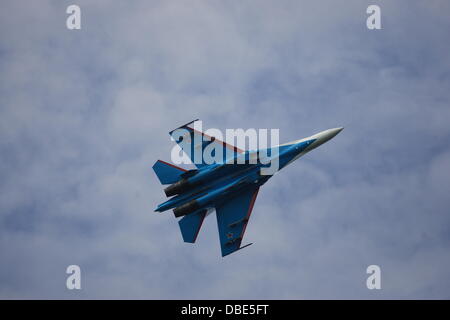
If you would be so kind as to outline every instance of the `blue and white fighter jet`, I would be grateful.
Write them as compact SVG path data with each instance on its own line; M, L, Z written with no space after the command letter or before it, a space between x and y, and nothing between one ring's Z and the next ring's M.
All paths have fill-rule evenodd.
M164 189L166 196L172 198L157 206L155 212L162 212L172 208L176 218L182 217L178 222L184 242L195 243L196 239L205 217L215 210L217 219L222 256L225 256L252 244L241 245L246 228L260 187L270 179L273 174L264 174L264 169L268 169L276 159L277 166L276 171L280 170L292 162L336 136L343 128L328 129L309 137L262 150L250 151L245 151L196 130L192 125L197 119L170 132L172 137L189 157L195 165L197 169L187 170L164 161L159 160L153 165L153 169L162 184L169 186ZM202 155L206 148L216 154L220 154L220 161L216 160L212 163L203 159L194 161L195 155Z

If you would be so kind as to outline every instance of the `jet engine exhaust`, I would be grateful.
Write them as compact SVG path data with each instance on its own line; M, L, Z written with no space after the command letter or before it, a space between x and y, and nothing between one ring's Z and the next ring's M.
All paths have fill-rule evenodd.
M175 217L180 217L194 212L198 210L200 207L199 203L195 200L193 200L176 208L173 211L175 215Z
M181 179L181 180L171 185L164 189L164 191L167 197L173 196L174 195L179 194L187 190L192 185L186 180L188 179Z

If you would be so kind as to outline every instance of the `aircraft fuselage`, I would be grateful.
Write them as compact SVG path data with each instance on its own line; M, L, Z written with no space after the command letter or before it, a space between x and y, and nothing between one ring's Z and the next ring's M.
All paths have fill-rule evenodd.
M336 128L324 131L312 136L268 149L246 152L229 159L224 163L216 163L205 166L200 169L190 170L181 175L181 179L165 189L166 196L174 196L158 206L154 211L161 212L175 208L174 212L176 217L192 214L203 210L207 210L231 199L244 190L255 189L267 182L274 174L295 160L329 140L339 133L343 128ZM276 162L277 166L273 172L265 173ZM261 154L265 155L264 159L260 158Z

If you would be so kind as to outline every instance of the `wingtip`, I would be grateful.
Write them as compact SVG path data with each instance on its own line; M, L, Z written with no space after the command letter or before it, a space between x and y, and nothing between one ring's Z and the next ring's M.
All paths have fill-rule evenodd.
M253 244L254 243L249 243L245 245L240 247L237 249L233 251L225 253L224 255L222 252L222 257L224 257L236 252L249 246Z
M172 135L173 132L178 129L183 128L197 121L199 121L199 119L195 119L181 126L178 126L180 127L174 129L169 132L169 135Z

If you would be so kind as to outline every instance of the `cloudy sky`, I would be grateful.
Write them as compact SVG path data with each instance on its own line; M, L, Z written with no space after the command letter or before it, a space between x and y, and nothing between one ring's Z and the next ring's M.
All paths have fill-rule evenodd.
M194 0L190 1L75 1L82 9L82 30L66 29L66 9L73 1L40 0L34 1L1 0L0 23L0 298L64 298L223 299L256 298L269 299L352 298L450 298L450 41L450 3L445 0L428 2L399 0L243 1ZM199 117L207 128L279 128L281 142L298 139L332 127L346 127L336 138L285 169L261 188L244 241L255 245L222 259L214 215L205 220L196 245L184 244L172 213L155 214L152 209L166 198L151 167L157 159L170 160L170 129ZM75 263L82 269L82 290L66 290L66 268ZM382 290L366 289L366 268L373 263L382 267ZM381 6L382 30L366 29L366 8L370 3Z

